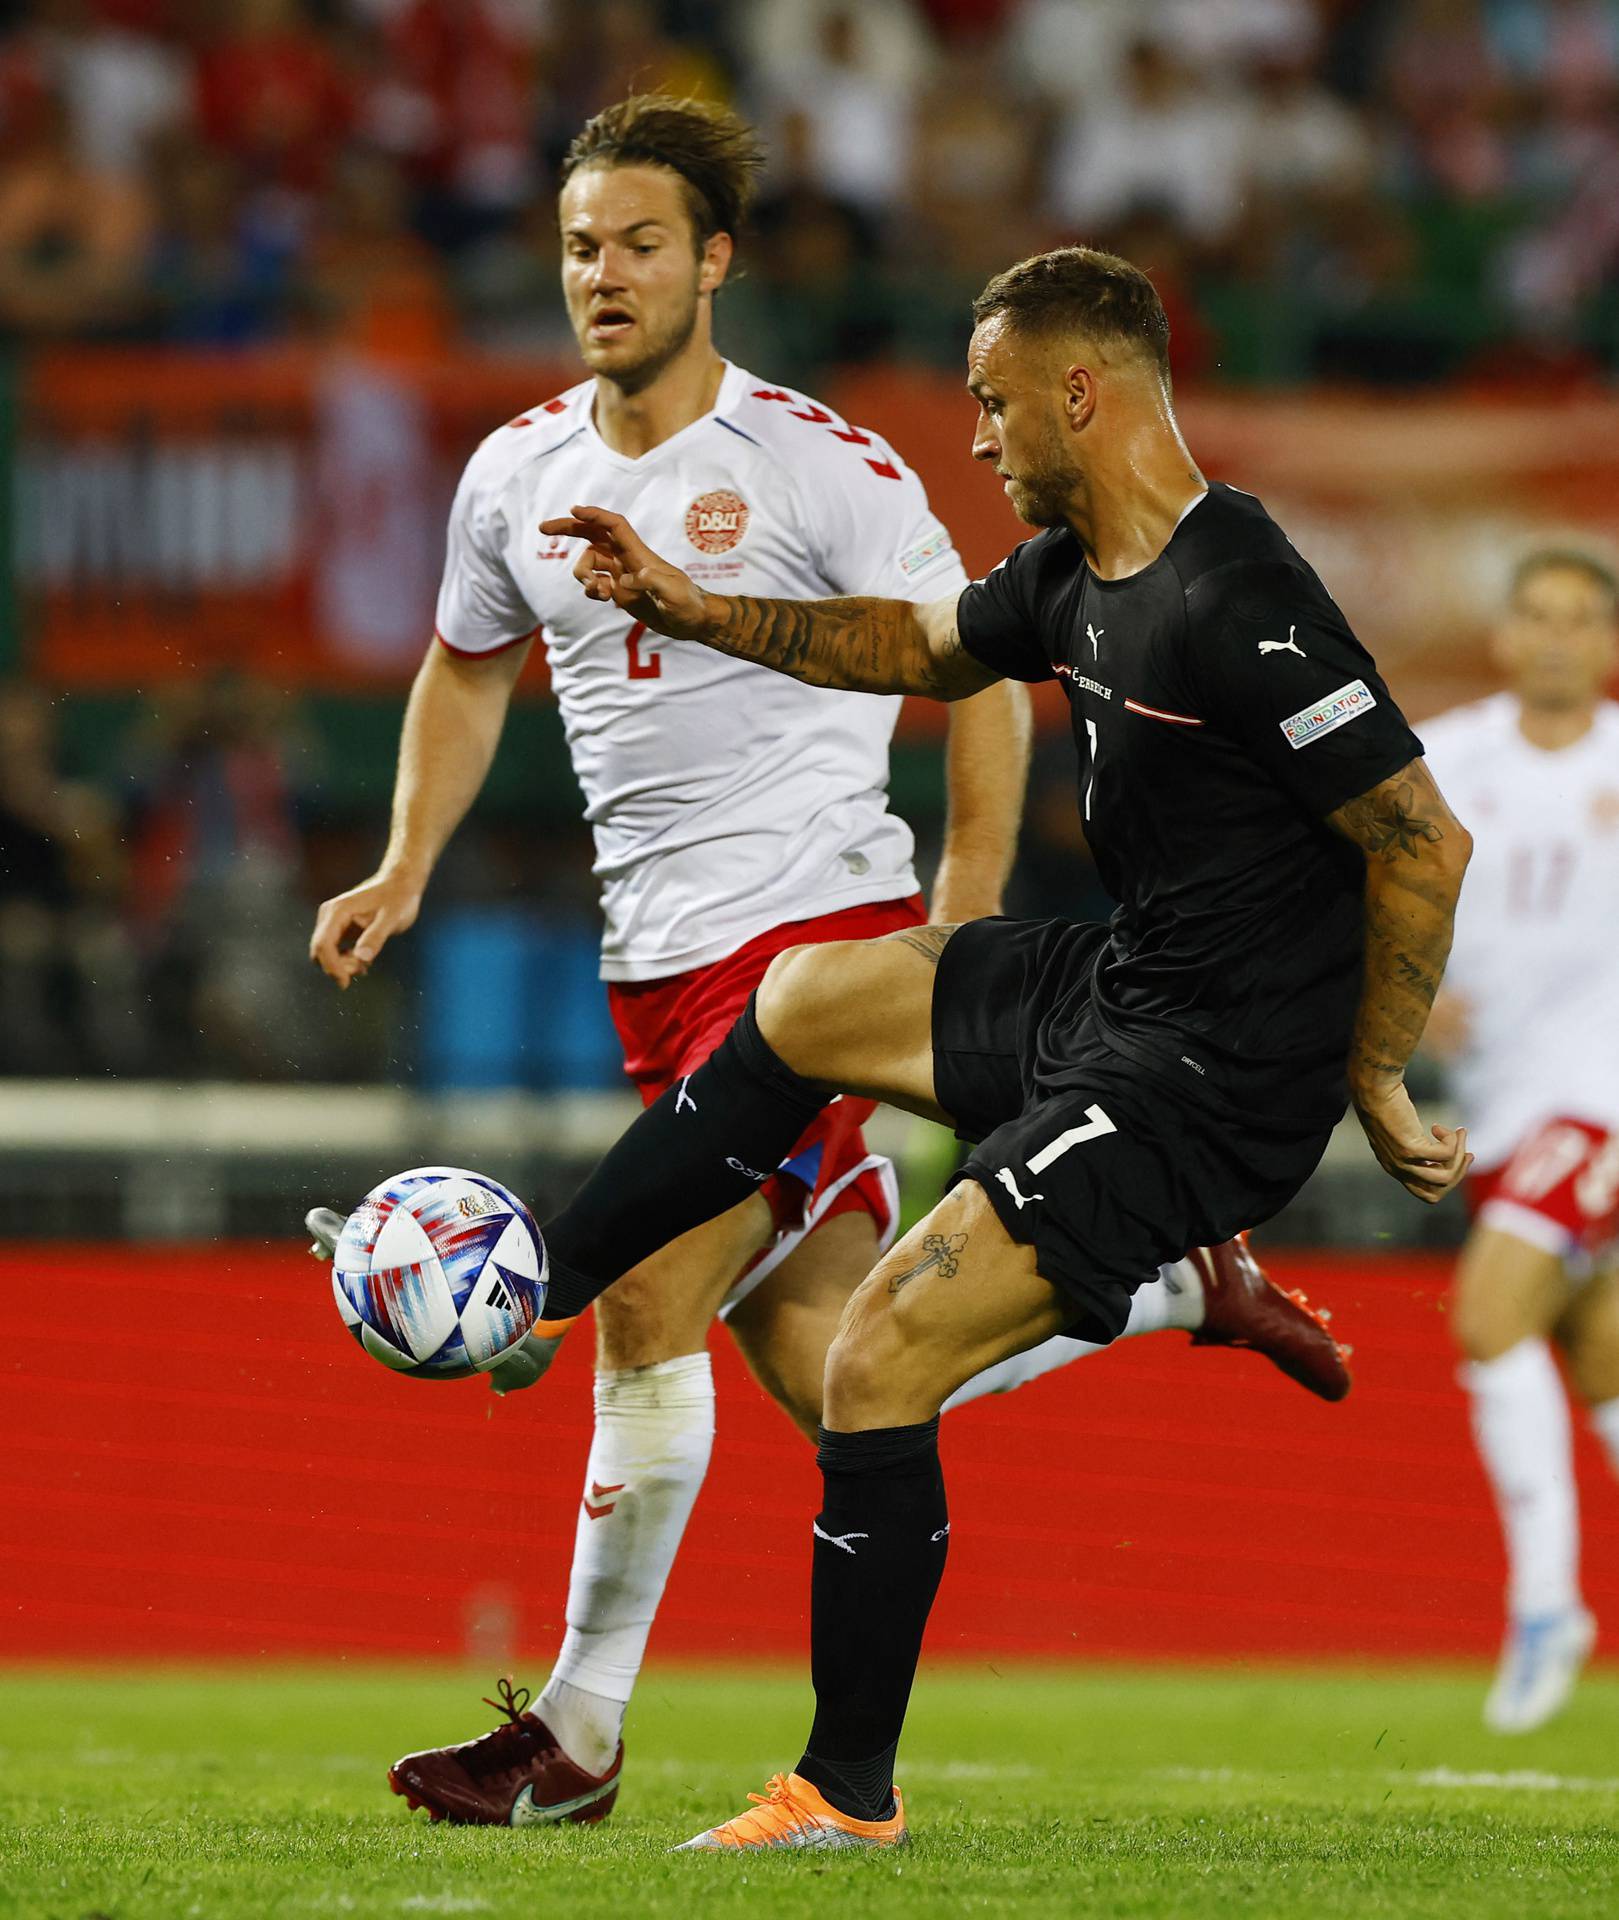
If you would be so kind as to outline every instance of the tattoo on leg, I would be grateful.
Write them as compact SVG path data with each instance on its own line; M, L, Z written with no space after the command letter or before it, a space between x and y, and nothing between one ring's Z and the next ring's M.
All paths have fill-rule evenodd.
M918 928L906 929L884 937L914 949L936 967L946 945L957 928L953 926L929 925Z
M960 1257L969 1239L966 1231L950 1235L932 1234L925 1236L923 1257L909 1270L890 1279L887 1290L894 1295L907 1284L935 1267L943 1278L953 1278L960 1269Z

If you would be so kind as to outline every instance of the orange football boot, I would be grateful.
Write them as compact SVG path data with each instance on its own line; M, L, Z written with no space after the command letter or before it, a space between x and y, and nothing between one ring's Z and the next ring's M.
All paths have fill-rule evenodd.
M811 1783L795 1774L773 1776L763 1795L749 1793L750 1810L689 1840L673 1850L758 1850L776 1848L834 1849L888 1847L909 1843L903 1801L898 1788L894 1790L895 1812L887 1819L872 1821L857 1820L832 1807Z

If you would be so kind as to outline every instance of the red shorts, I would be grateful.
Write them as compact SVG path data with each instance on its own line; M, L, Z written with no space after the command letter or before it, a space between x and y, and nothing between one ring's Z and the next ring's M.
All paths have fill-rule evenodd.
M1502 1229L1578 1267L1588 1267L1619 1241L1619 1135L1592 1123L1563 1116L1546 1122L1519 1145L1508 1161L1470 1177L1466 1187L1472 1211L1480 1223Z
M725 1037L775 956L795 945L873 938L925 922L921 896L850 908L775 928L710 965L648 982L608 983L609 1008L623 1048L626 1071L648 1106L676 1080L696 1069ZM778 1238L749 1269L741 1289L732 1292L727 1309L779 1262L806 1233L841 1213L861 1211L872 1217L884 1246L897 1226L897 1191L891 1163L869 1152L861 1130L876 1103L843 1096L825 1108L761 1191L772 1208Z

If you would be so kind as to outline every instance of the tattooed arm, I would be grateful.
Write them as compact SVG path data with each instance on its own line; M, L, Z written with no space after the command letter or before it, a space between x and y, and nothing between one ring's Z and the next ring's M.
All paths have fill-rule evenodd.
M587 541L573 569L589 597L614 604L655 631L677 639L692 640L772 668L812 685L884 693L913 693L943 700L957 700L987 687L1000 677L968 655L956 631L955 597L924 605L896 600L851 597L812 601L772 600L712 595L649 549L622 515L581 505L570 516L541 522L541 531Z
M1366 862L1364 975L1349 1065L1350 1086L1357 1113L1381 1166L1418 1198L1435 1203L1459 1181L1468 1163L1464 1130L1424 1129L1404 1088L1404 1070L1422 1035L1449 954L1455 908L1472 843L1469 834L1452 815L1423 761L1418 760L1328 816L1331 827L1361 848Z

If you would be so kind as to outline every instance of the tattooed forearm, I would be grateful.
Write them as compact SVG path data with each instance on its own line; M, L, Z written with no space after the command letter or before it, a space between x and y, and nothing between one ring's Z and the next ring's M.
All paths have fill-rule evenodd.
M1365 950L1362 992L1349 1064L1351 1083L1359 1090L1401 1077L1426 1025L1450 949L1455 906L1471 846L1470 837L1449 811L1421 761L1331 815L1331 825L1360 846L1366 859Z
M949 1235L931 1234L925 1236L923 1256L911 1268L890 1278L887 1288L891 1295L896 1294L909 1283L936 1268L942 1278L953 1278L959 1270L961 1257L969 1237L965 1231Z
M1402 856L1416 859L1423 844L1435 844L1444 838L1443 826L1419 807L1413 784L1399 776L1345 805L1334 818L1342 830L1364 847L1369 857L1377 855L1390 862Z
M1419 989L1430 1003L1437 992L1440 977L1433 969L1403 952L1394 954L1394 965L1397 976L1402 983Z
M919 953L936 968L949 940L958 928L950 925L928 925L904 930L883 937L893 942L906 945Z
M936 658L915 604L861 596L807 602L707 595L705 601L708 618L700 637L706 645L778 670L811 685L884 693L913 693L949 700L979 689L991 678L962 653L958 639L954 649L938 648L947 658Z

